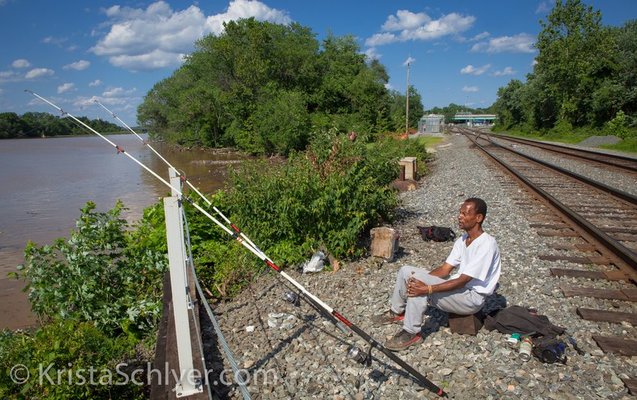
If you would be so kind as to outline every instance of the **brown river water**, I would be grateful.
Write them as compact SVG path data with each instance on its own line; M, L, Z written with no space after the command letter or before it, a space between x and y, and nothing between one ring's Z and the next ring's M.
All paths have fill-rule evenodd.
M144 208L170 193L168 187L125 155L117 153L114 147L97 136L84 136L36 139L0 139L0 329L7 328L13 329L31 326L35 321L23 289L23 282L7 278L7 273L16 270L16 266L22 263L24 246L30 240L40 245L49 244L53 239L68 236L87 201L95 201L98 211L105 211L113 207L117 199L121 199L129 210L123 216L131 223L140 218ZM235 154L196 150L180 150L158 143L149 144L176 168L186 174L189 181L203 193L211 193L223 186L229 167L240 161L241 157ZM131 134L106 137L168 181L168 166L136 137Z

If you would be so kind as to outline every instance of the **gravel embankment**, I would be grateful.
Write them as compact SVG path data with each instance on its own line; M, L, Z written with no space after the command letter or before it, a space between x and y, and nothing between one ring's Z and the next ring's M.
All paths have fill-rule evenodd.
M420 238L416 225L437 225L453 227L457 234L457 211L464 198L475 196L485 199L489 208L484 228L497 239L502 255L502 275L498 292L501 298L491 298L487 305L490 309L503 298L510 305L523 305L535 308L556 324L568 328L587 355L581 356L571 350L567 364L544 365L535 358L526 363L518 360L518 351L507 346L505 334L482 329L476 337L452 334L446 324L446 313L428 309L424 342L398 354L435 384L441 386L455 399L613 399L630 398L620 378L637 377L637 359L602 353L591 338L593 334L621 335L637 338L637 331L633 326L583 321L575 314L574 309L580 306L635 312L637 306L623 302L601 301L588 298L564 298L557 285L575 280L549 277L548 269L557 265L575 266L539 260L538 255L552 252L546 245L546 239L535 234L526 218L532 211L522 204L526 195L494 169L475 150L470 150L468 139L453 134L437 149L436 158L430 165L430 173L423 178L417 190L402 194L403 203L398 221L392 226L400 232L400 252L394 262L383 262L369 257L343 264L339 271L304 275L296 271L286 271L310 291L382 343L401 328L397 325L376 327L371 324L371 316L387 309L397 270L405 263L431 269L443 263L453 243L427 243ZM250 375L249 389L255 399L394 399L435 398L432 393L418 385L382 353L375 351L371 367L360 366L345 356L350 343L365 345L364 341L355 335L347 337L303 302L299 309L282 299L286 289L276 275L267 274L234 301L216 305L215 312L239 363ZM268 314L283 313L293 315L284 327L268 327ZM228 398L241 399L239 391L231 388ZM615 284L589 282L583 285L610 286ZM217 350L207 346L207 353ZM215 369L227 368L217 363Z
M637 196L637 185L634 181L634 175L625 172L613 171L611 173L601 165L593 166L585 162L572 157L550 152L530 146L519 144L514 144L514 149L528 155L561 167L610 186L624 191ZM500 141L504 145L510 145L510 142ZM579 147L577 146L568 146L571 147Z

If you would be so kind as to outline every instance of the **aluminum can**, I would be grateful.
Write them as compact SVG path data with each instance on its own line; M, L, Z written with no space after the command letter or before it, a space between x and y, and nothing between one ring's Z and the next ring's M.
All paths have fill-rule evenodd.
M524 337L521 341L519 351L519 359L525 362L529 361L531 357L532 345L532 341L530 337Z

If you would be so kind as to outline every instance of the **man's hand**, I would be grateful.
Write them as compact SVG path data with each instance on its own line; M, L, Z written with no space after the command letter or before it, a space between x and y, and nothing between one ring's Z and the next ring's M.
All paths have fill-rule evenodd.
M412 277L407 280L407 293L408 297L415 297L422 296L428 294L428 285L421 281Z

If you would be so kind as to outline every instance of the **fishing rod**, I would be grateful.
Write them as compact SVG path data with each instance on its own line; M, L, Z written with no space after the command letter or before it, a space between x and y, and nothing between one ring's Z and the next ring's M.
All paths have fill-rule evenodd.
M422 374L352 322L309 291L297 281L285 272L262 252L248 243L238 234L229 229L197 203L183 194L180 188L176 188L122 148L83 122L50 101L30 90L24 90L38 98L72 119L110 144L120 153L124 154L167 186L217 225L260 259L269 267L283 277L298 290L301 295L310 305L314 305L341 322L364 340L371 346L367 354L371 355L372 348L380 351L414 377L424 387L441 397L447 397L447 393L430 381Z
M186 178L185 174L180 174L180 179L184 182L202 198L208 205L212 207L215 212L239 235L255 249L267 258L267 255L262 251L235 225L207 198L193 185ZM114 118L124 125L124 126L157 155L167 166L175 171L179 172L177 169L146 141L133 129L97 99L93 101L100 106Z

